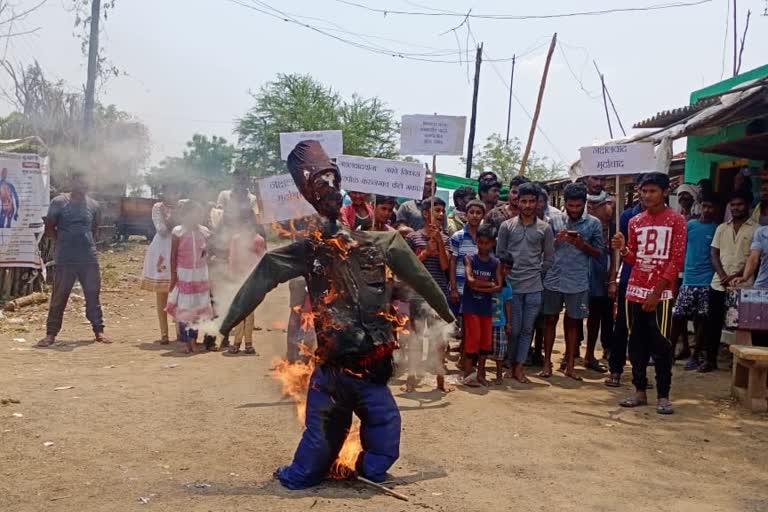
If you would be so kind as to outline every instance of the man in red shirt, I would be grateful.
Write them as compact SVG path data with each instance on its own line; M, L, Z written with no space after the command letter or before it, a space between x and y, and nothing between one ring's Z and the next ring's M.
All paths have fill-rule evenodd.
M633 383L636 389L635 395L622 401L620 405L626 407L635 407L647 404L647 368L651 355L655 362L657 393L657 413L662 414L673 414L673 409L669 397L671 382L671 370L673 362L669 332L672 311L673 287L683 266L687 236L685 219L666 205L665 200L669 193L669 177L664 173L654 172L643 175L640 184L640 192L645 211L630 220L627 241L620 232L613 237L612 246L632 268L626 294L629 334L629 354L632 365Z

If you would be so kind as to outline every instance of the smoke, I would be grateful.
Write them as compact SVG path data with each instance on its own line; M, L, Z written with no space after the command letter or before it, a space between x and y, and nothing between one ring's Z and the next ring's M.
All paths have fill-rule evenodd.
M421 306L419 311L411 311L410 332L401 339L401 348L396 354L396 362L400 373L404 372L411 376L420 376L426 373L437 375L445 375L446 371L444 357L447 352L449 338L453 336L453 325L442 320L431 308Z

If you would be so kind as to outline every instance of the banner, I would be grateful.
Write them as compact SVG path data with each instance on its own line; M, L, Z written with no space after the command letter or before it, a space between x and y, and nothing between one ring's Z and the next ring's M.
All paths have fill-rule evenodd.
M343 153L343 138L341 130L327 130L323 131L280 132L280 146L281 158L283 161L287 160L288 156L298 143L307 140L315 140L320 143L330 158L335 158Z
M656 171L656 161L653 143L631 143L629 144L615 144L585 147L580 149L581 159L581 167L585 176L592 175L614 175L635 174Z
M401 121L401 143L400 154L421 155L463 155L466 120L466 116L416 115L404 115Z
M299 192L290 174L284 174L261 179L258 183L258 190L261 203L261 221L264 225L315 214L315 210L303 197Z
M421 199L423 195L423 188L426 171L422 163L342 155L337 158L337 162L342 178L342 188L347 191L360 192L413 199Z
M42 264L38 244L44 230L43 218L47 213L49 201L49 181L48 158L34 154L0 152L0 267L22 267L41 268Z

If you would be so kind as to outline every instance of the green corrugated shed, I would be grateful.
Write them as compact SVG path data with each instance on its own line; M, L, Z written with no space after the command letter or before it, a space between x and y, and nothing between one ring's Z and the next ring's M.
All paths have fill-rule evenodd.
M685 183L695 183L704 178L710 178L714 165L719 162L735 160L733 156L728 156L698 152L699 148L708 146L740 138L745 136L746 123L741 123L722 128L712 134L701 136L688 136L687 141L685 172ZM693 104L703 97L728 91L730 89L746 82L768 76L768 64L711 85L691 93L690 103ZM754 162L749 165L759 166L759 162Z

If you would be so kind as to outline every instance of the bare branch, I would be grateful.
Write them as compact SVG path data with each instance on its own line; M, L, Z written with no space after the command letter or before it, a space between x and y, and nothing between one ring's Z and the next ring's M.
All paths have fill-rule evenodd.
M17 13L11 8L11 15L9 18L0 20L0 25L11 23L15 21L24 19L24 18L44 5L48 0L41 0L40 2L29 8L24 11ZM7 3L3 3L2 8L0 8L0 14L4 11L6 7L8 7Z
M747 32L749 28L749 23L751 15L751 10L748 10L747 14L745 28L741 40L740 44L740 48L738 56L738 64L736 70L737 75L740 71L742 61L742 57L745 45L746 35L747 37Z

